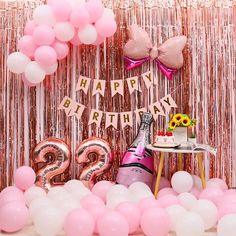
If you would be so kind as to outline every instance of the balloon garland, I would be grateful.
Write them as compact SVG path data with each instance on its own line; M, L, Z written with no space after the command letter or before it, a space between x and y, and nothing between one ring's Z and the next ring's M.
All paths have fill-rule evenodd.
M7 65L10 71L16 74L24 73L23 79L24 83L31 86L35 86L44 80L46 75L50 75L56 72L58 65L58 61L63 59L69 54L69 44L77 46L82 44L99 46L107 37L111 37L116 32L117 26L114 14L112 10L104 7L101 0L90 0L86 3L85 0L48 0L47 4L38 6L33 13L33 20L27 22L24 31L24 36L21 37L18 43L19 52L14 52L10 54L7 61Z

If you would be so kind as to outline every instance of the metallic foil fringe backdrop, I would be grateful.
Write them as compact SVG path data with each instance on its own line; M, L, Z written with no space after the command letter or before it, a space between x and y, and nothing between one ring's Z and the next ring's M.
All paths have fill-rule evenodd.
M55 76L48 77L44 83L35 88L28 88L24 86L20 76L14 75L7 70L6 63L8 54L16 50L16 43L23 34L23 28L36 6L43 2L39 0L18 0L6 1L0 0L0 7L0 150L0 189L12 183L12 176L15 168L23 164L32 165L31 152L38 142L52 136L63 139L70 147L73 154L70 173L72 178L76 176L78 170L75 160L75 151L78 143L87 138L93 136L103 137L108 140L112 147L116 158L112 170L101 178L114 179L122 154L135 137L138 125L134 119L134 128L120 129L116 130L112 128L104 129L105 123L99 129L93 125L87 127L89 110L85 113L79 123L75 118L68 117L61 111L56 110L62 99L66 95L91 108L107 111L123 112L133 110L145 106L168 93L174 91L172 95L179 107L177 111L187 113L197 118L198 122L196 129L199 142L208 143L218 148L217 157L206 156L205 161L206 175L211 177L215 176L225 178L231 187L235 187L236 147L236 98L235 94L236 86L236 2L231 0L215 0L209 1L199 0L185 1L165 0L127 1L108 0L104 3L115 10L118 27L117 33L98 48L91 46L83 46L79 48L71 47L69 56L61 63ZM188 37L188 45L184 52L185 63L183 68L174 77L174 81L168 81L160 74L155 64L146 64L142 67L129 72L124 69L123 60L123 47L127 39L127 27L134 22L145 28L154 42L162 43L169 37L184 34ZM142 94L137 93L129 95L127 86L124 98L117 95L112 98L108 88L104 98L99 95L92 96L92 91L86 95L81 92L75 92L75 87L79 74L93 78L110 80L121 79L140 74L152 69L159 85L148 91L142 82L141 86ZM170 177L176 169L176 156L166 157L164 175ZM185 169L197 174L197 161L188 155L185 159ZM157 129L163 128L166 122L166 118L160 117L153 127L153 136Z

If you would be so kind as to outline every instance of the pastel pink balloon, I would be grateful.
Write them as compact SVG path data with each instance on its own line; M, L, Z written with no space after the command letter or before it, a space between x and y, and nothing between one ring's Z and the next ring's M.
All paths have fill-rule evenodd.
M94 230L95 224L95 222L92 215L86 210L84 209L74 209L67 215L65 220L64 223L64 230L67 236L87 236L92 235Z
M34 53L37 47L37 46L34 41L33 37L30 35L26 35L24 36L20 39L18 43L19 51L27 56L31 58L34 56Z
M161 207L161 205L158 200L151 198L145 198L141 200L140 200L138 204L139 208L141 212L142 213L148 209L155 207Z
M222 190L217 188L208 188L204 189L201 193L200 192L199 199L206 199L212 201L216 206L218 202L224 195L224 194Z
M230 189L226 191L223 193L226 195L236 194L236 189Z
M79 38L78 35L78 30L75 30L74 36L70 41L71 44L75 46L77 46L81 44L82 44L82 43Z
M217 178L214 178L210 179L207 183L207 188L212 187L222 189L220 190L224 191L228 190L228 187L226 183L221 179Z
M21 190L14 186L10 186L5 188L0 192L0 200L1 198L1 197L9 192L13 191L16 192L24 194L23 193Z
M171 227L171 222L169 217L167 213L164 209L155 207L157 208L155 208L149 209L142 214L141 221L141 227L145 235L150 236L166 236L168 233Z
M101 199L105 202L106 200L106 195L107 191L111 188L110 187L114 185L115 184L109 181L107 181L103 180L105 181L100 181L95 184L92 189L92 193L99 197Z
M122 202L124 203L120 203L116 208L116 211L120 212L126 219L129 225L129 232L130 234L135 232L139 227L141 216L141 212L139 208L135 203L129 202Z
M100 236L127 236L129 232L129 227L128 223L125 218L121 213L114 211L107 211L98 221L98 231Z
M28 21L25 26L24 30L24 34L27 35L32 35L37 25L36 24L33 20L29 21Z
M92 45L98 46L99 45L103 43L105 39L105 38L101 36L98 34L97 35L97 39L96 40Z
M103 4L101 0L89 0L85 5L86 8L90 16L90 23L95 23L103 14L104 8Z
M49 1L48 0L48 4L52 9L53 13L55 17L58 22L63 21L67 21L69 18L71 13L71 9L70 5L67 1L63 0L57 0L51 1L53 0Z
M236 194L234 193L230 193L232 194L224 194L222 198L218 200L217 204L218 206L219 207L225 205L226 203L229 204L236 204Z
M20 230L27 224L29 217L29 212L26 206L21 202L17 201L13 201L6 204L0 208L0 229L8 233L12 233Z
M159 191L162 189L166 188L170 188L171 186L170 182L167 178L163 177L162 176L160 180ZM154 192L156 183L156 178L155 177L152 185L152 189Z
M190 191L191 195L192 194L197 198L199 198L200 192L198 189L199 188L193 187Z
M36 27L33 33L33 37L35 44L40 46L43 45L50 45L54 42L55 38L55 34L52 28L52 27L45 25L40 25Z
M115 21L110 19L111 18L105 17L100 18L95 24L95 28L96 28L98 34L105 38L106 37L110 37L115 33L117 29L117 25Z
M23 203L25 202L25 201L24 197L23 192L16 190L12 190L10 191L9 191L2 195L0 199L0 207L1 207L10 202L15 201L19 201Z
M42 46L38 48L37 48L35 52L35 59L38 64L44 67L48 67L51 66L56 63L57 59L57 55L55 50L52 47L48 46Z
M95 227L94 232L97 233L98 233L98 229L97 225L98 221L107 211L106 207L103 205L97 205L90 207L87 209L89 212L93 217L95 221Z
M90 16L88 11L85 6L81 5L79 8L73 9L70 15L70 22L74 27L78 28L82 28L87 24L90 22Z
M158 193L158 197L157 195L158 199L163 196L167 195L171 195L169 194L177 196L178 194L171 188L165 188L161 189Z
M228 203L225 203L225 204L218 207L218 220L222 218L224 216L229 214L236 213L236 204L230 203L232 204Z
M63 42L57 41L56 41L52 44L52 48L55 50L57 57L58 60L64 59L68 54L69 52L69 48L68 44Z
M26 79L25 75L22 76L22 81L25 83L23 84L29 87L34 87L38 85L27 80L27 77Z
M165 208L171 205L175 205L180 203L179 202L178 198L174 195L169 194L171 195L166 195L159 198L158 199L159 202L162 206L163 207Z
M26 190L34 185L35 179L36 179L36 175L34 171L31 167L27 166L22 166L17 169L14 175L14 180L16 187L22 190Z
M82 198L81 197L80 203L83 208L88 209L93 206L101 205L105 206L105 205L102 199L101 199L95 195L94 194L90 194L88 195L87 195Z

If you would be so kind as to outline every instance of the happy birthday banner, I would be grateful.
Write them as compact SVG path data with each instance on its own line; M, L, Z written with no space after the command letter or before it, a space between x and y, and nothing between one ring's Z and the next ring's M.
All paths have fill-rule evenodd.
M118 121L120 117L120 121L122 129L128 126L133 127L133 116L135 115L138 123L140 123L140 118L143 113L147 111L147 108L143 108L132 111L122 112L104 112L100 110L93 109L89 109L90 113L88 125L95 123L99 128L102 122L103 114L105 118L105 129L111 126L117 129L118 125ZM173 98L169 94L162 98L158 101L148 106L148 110L152 113L155 120L157 119L159 115L164 116L170 112L171 108L178 108ZM63 99L58 109L64 110L67 116L75 116L79 121L81 117L86 108L87 107L83 105L66 96Z

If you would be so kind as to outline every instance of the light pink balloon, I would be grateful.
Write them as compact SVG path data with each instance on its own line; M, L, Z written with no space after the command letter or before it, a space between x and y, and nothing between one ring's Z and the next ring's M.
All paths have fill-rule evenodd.
M173 195L169 194L171 195L166 195L159 198L158 199L159 202L162 206L163 207L165 208L171 205L175 205L179 204L179 201L177 197Z
M74 36L70 41L71 44L75 46L77 46L81 44L82 44L82 43L79 38L78 35L78 30L75 30Z
M16 187L22 190L26 190L34 185L35 179L36 179L36 175L34 171L31 167L26 166L22 166L17 169L14 175L14 180Z
M90 16L90 23L95 23L103 14L104 8L103 4L101 0L89 0L85 5L86 8Z
M93 234L95 225L95 222L92 215L87 211L84 209L74 209L67 215L65 220L64 223L64 230L67 236L88 236Z
M52 47L48 46L42 46L38 48L37 48L35 52L35 59L38 64L44 67L48 67L51 66L56 63L57 59L57 55L55 50Z
M24 36L20 39L18 43L19 51L27 56L31 58L34 56L34 53L37 47L37 46L34 41L33 37L30 35L26 35Z
M23 205L25 201L24 197L23 192L16 190L12 190L10 191L9 191L2 195L0 199L0 207L1 207L10 202L17 201L19 201L23 203Z
M141 227L145 235L150 236L166 236L171 228L171 222L169 217L167 213L164 209L160 208L153 208L144 212L141 218Z
M97 233L98 233L98 226L97 228L98 221L107 211L106 207L103 205L97 205L90 207L87 209L89 212L93 217L95 221L95 227L94 232Z
M63 0L53 0L55 1L50 0L52 1L48 1L48 5L52 8L53 13L56 18L56 19L58 22L63 21L67 21L69 18L71 13L71 9L70 5L67 1Z
M97 33L97 37L96 41L91 45L97 46L103 43L105 39L105 38L101 36L98 34Z
M234 193L230 193L232 194L224 194L222 198L218 200L217 204L218 206L219 207L225 205L226 203L229 204L236 204L236 194Z
M54 42L55 38L55 34L52 28L52 27L45 25L40 25L36 27L33 33L33 37L35 44L40 45L38 46L45 45L50 45Z
M34 31L37 26L35 22L32 20L30 21L28 21L25 26L24 30L24 34L27 35L32 35Z
M236 213L236 204L230 203L232 204L228 203L226 203L218 207L218 220L219 220L224 216L229 214Z
M100 236L127 236L129 232L129 227L128 223L125 218L121 213L114 211L108 211L110 212L106 212L98 221L98 231Z
M10 186L5 188L0 192L0 200L1 198L1 197L9 192L13 191L16 192L24 194L23 193L21 190L14 186Z
M79 8L73 9L70 15L70 22L74 27L78 28L82 28L87 24L90 22L90 16L88 11L85 6L81 5Z
M158 197L157 195L158 199L163 196L167 195L171 195L169 194L177 196L178 194L171 188L165 188L161 189L158 193Z
M207 183L207 188L212 187L222 189L220 190L224 191L228 190L228 187L226 183L221 179L217 178L214 178L210 179Z
M95 23L95 27L97 31L98 34L105 38L106 37L110 37L115 33L117 29L117 25L115 21L110 19L107 17L103 17L101 18Z
M17 201L14 201L7 204L6 204L0 208L0 229L8 233L12 233L20 230L27 224L29 217L29 212L26 206L21 202Z
M136 232L136 231L139 227L141 216L141 212L139 208L135 203L129 202L122 202L124 203L120 203L116 208L116 211L120 212L126 219L129 225L129 232L130 234Z
M161 207L161 205L158 200L151 198L145 198L141 200L140 200L138 204L141 212L142 213L148 209L155 207Z
M57 59L59 60L63 59L68 55L69 51L69 47L67 43L58 41L55 41L52 45L52 46L55 51L57 55Z
M27 80L27 77L26 79L25 75L22 76L22 81L25 83L23 84L29 87L34 87L38 85L38 84L33 83Z
M159 191L162 189L166 188L170 188L171 186L170 182L167 178L163 177L162 176L160 180ZM154 193L156 183L156 179L155 177L152 185L152 189Z
M95 184L92 189L92 193L99 197L101 199L105 202L106 200L106 195L107 191L111 188L110 187L114 185L115 184L109 181L107 181L103 180L105 181L100 181Z
M226 195L236 194L236 189L230 189L226 191L223 193Z
M218 202L224 195L224 194L222 190L217 188L208 188L204 189L201 193L200 192L199 199L206 199L212 201L216 206Z
M190 191L191 195L192 194L197 198L199 198L200 192L198 189L199 188L193 187Z
M101 199L95 195L94 194L91 194L87 195L80 199L80 203L83 208L88 209L93 206L101 205L105 206L105 205L102 199Z

